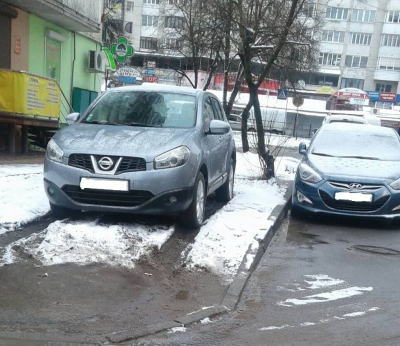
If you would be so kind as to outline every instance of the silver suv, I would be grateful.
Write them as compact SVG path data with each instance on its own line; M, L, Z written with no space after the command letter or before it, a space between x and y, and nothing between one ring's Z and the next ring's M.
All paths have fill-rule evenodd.
M218 99L209 92L188 88L157 85L142 85L110 89L98 97L83 115L72 113L66 118L69 125L55 134L47 147L44 169L44 186L53 213L59 217L67 216L71 210L82 210L144 214L179 214L181 223L184 227L197 228L203 223L206 197L215 191L218 199L228 201L233 197L234 175L236 155L233 133Z

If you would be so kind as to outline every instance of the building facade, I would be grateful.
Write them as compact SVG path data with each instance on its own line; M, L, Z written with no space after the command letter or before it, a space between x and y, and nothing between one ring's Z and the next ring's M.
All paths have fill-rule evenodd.
M28 143L27 137L40 129L42 135L46 128L58 127L60 123L65 123L65 118L68 113L85 109L101 90L102 68L90 69L89 60L89 51L96 51L100 53L102 49L101 26L101 16L103 12L102 0L0 0L0 27L2 34L0 38L0 69L10 77L9 70L18 73L22 71L30 76L35 76L57 82L60 93L60 114L52 114L52 119L41 116L40 112L34 112L25 111L17 112L13 109L7 109L4 102L0 111L0 150L4 149L12 153L21 151L26 152ZM16 87L22 96L31 91L21 90L21 86L13 85L13 79L9 78L1 83L9 83L9 88ZM52 99L49 97L43 95L43 99ZM18 139L22 137L22 143Z

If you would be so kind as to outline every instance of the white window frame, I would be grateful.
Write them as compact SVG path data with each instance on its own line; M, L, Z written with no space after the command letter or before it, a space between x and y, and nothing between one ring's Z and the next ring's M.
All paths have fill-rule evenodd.
M348 20L349 9L345 8L337 7L327 7L326 10L325 14L325 18L329 20ZM329 16L328 14L329 12Z
M157 27L158 25L158 16L148 15L142 15L142 26L153 27Z
M384 21L391 23L400 23L400 11L395 11L391 10L393 11L387 11L386 18L386 20Z
M318 64L322 66L340 66L341 54L331 53L326 53L320 52Z
M400 58L388 57L379 57L377 65L377 69L384 70L393 70L400 71Z
M134 1L127 1L126 4L126 11L131 12L135 11L134 10Z
M368 63L368 57L364 56L358 56L346 55L345 60L345 65L346 67L357 68L366 68ZM364 60L365 64L365 66L360 66L363 65L362 63ZM348 63L350 59L351 63L349 65Z
M344 43L345 31L325 30L322 32L322 36L321 41L323 42Z
M381 46L396 47L400 47L400 35L392 34L382 34L381 39Z
M348 42L349 44L360 45L367 45L369 46L371 44L372 34L355 32L350 32L348 38L349 36Z
M157 5L159 4L159 0L143 0L143 4Z
M361 22L374 23L375 21L375 17L376 11L374 10L357 9L353 9L352 12L350 19L350 21L355 22Z

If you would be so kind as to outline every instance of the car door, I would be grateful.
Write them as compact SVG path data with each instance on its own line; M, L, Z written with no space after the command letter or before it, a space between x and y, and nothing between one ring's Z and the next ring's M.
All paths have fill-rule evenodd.
M218 171L218 175L222 177L222 175L226 172L228 155L229 155L229 149L231 138L231 133L229 132L225 134L218 135L219 139L218 151L216 154L218 158L218 165L219 163ZM225 112L224 112L220 103L215 97L211 97L211 102L214 114L214 118L221 121L228 122L226 118Z
M205 160L206 160L209 174L209 190L213 190L213 187L217 184L220 177L220 161L219 163L220 157L221 145L220 136L211 134L209 129L211 121L215 119L212 101L210 96L206 95L203 101L202 111L203 117L203 128L204 132L203 143L203 149Z

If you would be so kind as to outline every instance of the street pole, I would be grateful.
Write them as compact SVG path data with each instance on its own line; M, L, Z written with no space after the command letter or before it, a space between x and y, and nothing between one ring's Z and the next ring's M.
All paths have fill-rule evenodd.
M297 141L297 129L298 113L298 107L295 108L297 109L296 112L295 123L294 130L295 136Z

